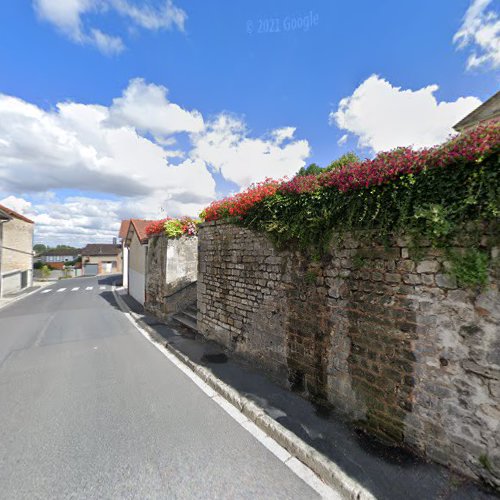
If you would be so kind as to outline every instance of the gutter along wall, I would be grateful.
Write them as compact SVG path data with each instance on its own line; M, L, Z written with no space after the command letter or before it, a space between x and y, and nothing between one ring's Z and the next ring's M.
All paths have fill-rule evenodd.
M291 251L278 252L265 235L223 222L208 222L199 230L198 327L200 333L266 370L291 389L318 403L333 406L358 426L386 442L410 448L425 456L475 478L481 478L493 485L500 486L500 320L499 267L490 267L490 286L484 290L463 290L446 272L447 264L441 251L423 246L420 250L423 257L415 259L406 239L394 239L387 248L381 242L361 240L352 234L340 244L332 244L328 254L321 262L312 262L300 253Z

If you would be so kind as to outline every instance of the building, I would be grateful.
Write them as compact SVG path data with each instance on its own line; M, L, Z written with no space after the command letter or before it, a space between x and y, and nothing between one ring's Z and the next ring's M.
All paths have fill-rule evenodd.
M37 256L35 260L43 262L45 264L49 264L62 263L73 262L78 259L81 255L81 249L51 249Z
M122 246L124 258L123 277L123 286L127 288L130 295L141 304L144 305L145 299L146 275L146 270L148 246L148 237L146 233L146 228L152 221L139 219L132 219L122 222L119 235L122 241Z
M464 132L480 124L484 124L494 120L500 120L500 91L494 95L466 116L453 127L457 132Z
M33 281L33 246L34 222L20 214L0 204L0 296L10 293L14 293L31 286Z
M95 276L93 275L120 273L122 272L122 254L120 246L116 244L89 244L81 250L82 260L83 274L87 276Z

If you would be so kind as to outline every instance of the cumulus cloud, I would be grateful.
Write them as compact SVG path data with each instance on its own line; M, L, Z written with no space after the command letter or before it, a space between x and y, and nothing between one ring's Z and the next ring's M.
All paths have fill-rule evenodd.
M133 217L158 218L168 215L195 215L217 196L213 170L242 187L269 176L278 177L296 172L304 164L310 150L306 140L294 140L295 128L287 127L272 130L265 137L252 138L243 120L222 114L207 122L197 110L189 111L167 99L168 89L136 79L131 81L120 98L115 99L110 106L72 102L62 102L47 110L16 97L0 94L0 198L4 198L7 206L33 217L37 224L37 239L50 243L70 239L75 244L79 238L107 241L121 219ZM188 146L182 150L176 148L178 134L186 135ZM72 190L80 196L67 196L67 190Z
M160 217L168 211L169 215L195 214L215 198L215 181L203 161L189 159L177 165L169 163L170 152L160 145L141 135L132 124L115 125L110 122L110 109L104 106L73 103L59 103L53 110L47 111L20 99L0 94L0 192L12 194L6 200L7 205L27 211L30 207L19 200L24 196L37 196L41 192L68 189L111 195L111 199L82 198L66 200L47 200L32 207L40 234L53 238L50 228L69 234L66 228L73 227L72 236L88 234L82 229L93 227L96 237L102 237L104 227L114 224L116 217ZM68 203L74 212L79 206L85 213L97 206L94 213L99 222L89 216L81 226L82 217L66 219L71 214L65 207Z
M163 86L148 84L142 79L138 78L131 81L121 97L114 99L110 112L110 122L120 125L126 124L132 125L141 132L149 132L155 136L161 136L170 135L177 132L201 132L204 127L203 116L197 111L188 111L173 103L167 99L167 89Z
M495 69L500 68L500 19L497 12L493 10L488 10L493 0L473 0L464 17L463 24L454 36L453 41L462 49L470 46L472 51L467 60L467 69L477 68L481 66L489 66Z
M292 175L305 165L305 160L310 154L310 148L307 140L293 140L295 128L289 127L275 130L270 133L269 137L251 138L245 124L242 120L224 113L208 123L202 134L194 135L192 157L201 159L226 178L241 186L247 186L254 182L260 181L267 177L279 178Z
M114 126L109 124L109 109L103 106L68 103L59 103L54 111L46 111L19 99L0 94L0 181L4 191L17 193L66 188L109 193L125 196L141 196L158 189L176 192L182 188L185 175L180 175L177 167L168 163L169 154L163 147L140 135L134 127L129 125ZM189 185L192 192L204 195L207 201L214 195L214 183L208 171L202 176L199 167ZM189 173L194 167L185 166L182 170Z
M11 195L7 197L2 200L0 200L0 204L5 206L17 212L26 216L32 215L35 213L32 207L32 203L22 198Z
M156 8L149 4L140 7L125 0L33 0L33 6L39 18L52 24L62 33L73 42L83 45L92 45L106 55L118 54L124 50L125 44L120 36L108 34L93 26L88 26L84 19L88 14L101 15L113 12L131 21L134 26L149 30L171 29L176 28L183 32L187 15L183 10L173 4L172 0L163 0Z
M341 100L337 110L330 113L330 123L357 136L361 147L367 147L376 152L402 146L426 147L445 141L453 131L452 126L482 103L477 97L461 97L452 102L438 101L434 94L438 89L438 85L432 85L416 90L404 89L394 86L386 80L376 75L372 75L357 88L352 95ZM348 139L343 136L340 142L344 142Z

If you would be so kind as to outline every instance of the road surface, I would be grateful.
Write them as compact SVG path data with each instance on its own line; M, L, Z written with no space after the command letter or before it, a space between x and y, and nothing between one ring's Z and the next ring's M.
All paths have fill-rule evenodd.
M60 498L293 498L302 499L317 498L318 494L234 420L136 330L119 309L113 297L110 278L82 278L61 281L0 310L0 497L9 499Z

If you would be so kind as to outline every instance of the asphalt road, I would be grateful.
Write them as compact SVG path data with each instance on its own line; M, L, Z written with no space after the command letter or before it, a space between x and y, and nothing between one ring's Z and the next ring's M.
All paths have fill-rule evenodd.
M317 494L212 400L138 332L119 309L113 298L109 279L83 278L62 281L0 310L0 497L8 499L63 498L290 498L304 499L316 498Z

